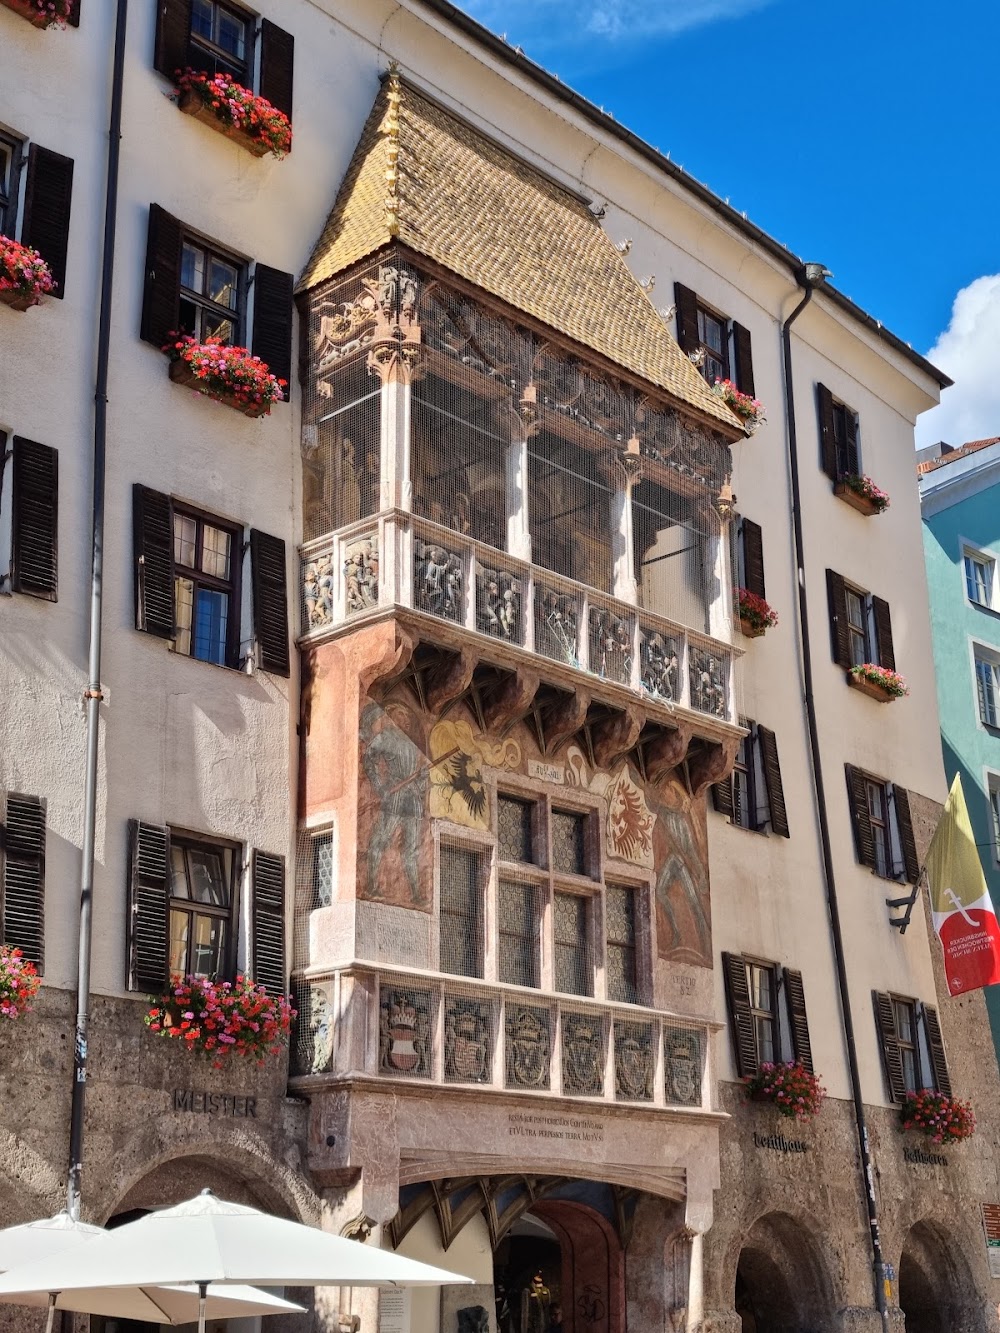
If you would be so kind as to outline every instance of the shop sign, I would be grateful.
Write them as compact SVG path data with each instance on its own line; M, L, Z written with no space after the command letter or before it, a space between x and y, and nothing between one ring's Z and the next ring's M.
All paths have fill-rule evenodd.
M211 1093L190 1089L174 1088L173 1093L173 1111L227 1117L257 1119L257 1101L255 1097L225 1093Z
M949 1161L944 1155L929 1152L922 1149L910 1147L904 1147L904 1159L907 1163L947 1167Z
M804 1141L786 1138L781 1134L764 1135L754 1131L753 1136L754 1147L790 1154L805 1154L809 1149L809 1145Z
M981 1206L990 1275L994 1278L1000 1278L1000 1205L981 1204Z

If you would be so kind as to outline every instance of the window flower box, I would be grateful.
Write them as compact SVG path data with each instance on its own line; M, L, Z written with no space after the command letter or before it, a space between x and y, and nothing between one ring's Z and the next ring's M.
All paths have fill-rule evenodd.
M0 1019L17 1019L27 1013L40 985L40 979L35 965L24 957L20 949L8 946L0 946Z
M814 1118L820 1111L826 1092L817 1075L809 1071L798 1060L781 1063L763 1062L756 1073L743 1079L746 1100L771 1103L781 1116L804 1121Z
M56 285L46 262L37 251L5 236L0 235L0 303L22 312L39 303L43 296L53 291Z
M253 1059L262 1066L268 1056L279 1056L287 1043L295 1012L287 996L270 996L263 987L240 975L233 983L188 976L175 979L163 996L151 999L151 1006L142 1021L155 1036L178 1041L184 1049L210 1054L214 1068L220 1068L233 1057Z
M763 598L742 587L737 590L738 615L741 633L746 637L751 638L761 637L768 629L777 625L778 615Z
M55 26L65 27L70 17L73 7L72 0L0 0L0 4L26 19L36 27L43 29Z
M212 77L204 73L188 69L178 75L176 88L178 109L219 132L258 158L269 153L280 159L291 149L291 126L288 117L264 98L256 95L222 72Z
M847 681L849 685L879 702L886 703L909 694L909 689L904 679L899 673L872 663L866 663L852 668L847 674Z
M186 335L167 344L164 349L170 357L169 375L172 380L252 418L259 418L268 414L273 403L283 399L286 382L273 375L265 363L245 348L226 345L210 339L203 344Z
M723 400L740 419L748 436L752 435L766 420L763 403L740 390L731 380L715 380L713 387L714 394Z
M930 1090L925 1090L907 1095L899 1108L903 1131L913 1130L924 1135L937 1145L962 1141L972 1136L976 1127L975 1117L970 1103Z
M888 494L882 490L867 475L854 475L844 474L834 483L834 494L866 517L882 513L889 507L890 501Z

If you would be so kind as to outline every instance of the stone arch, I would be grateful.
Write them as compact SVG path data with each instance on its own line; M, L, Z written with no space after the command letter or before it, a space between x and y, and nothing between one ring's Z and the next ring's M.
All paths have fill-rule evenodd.
M833 1313L839 1306L822 1247L807 1222L788 1213L773 1212L759 1216L742 1239L734 1267L733 1299L737 1314L741 1317L743 1333L833 1333Z
M273 1157L267 1143L253 1131L213 1125L211 1133L179 1129L176 1117L164 1115L139 1128L115 1156L114 1167L101 1188L84 1189L88 1218L102 1224L118 1212L181 1201L207 1187L225 1197L298 1221L318 1225L321 1202L300 1175Z
M562 1326L566 1333L617 1333L624 1328L625 1294L625 1270L624 1251L614 1227L595 1209L582 1202L556 1198L548 1198L533 1204L529 1211L552 1229L558 1239L562 1253L562 1291L573 1295L564 1307Z
M911 1226L903 1242L898 1269L898 1300L905 1317L906 1333L965 1333L979 1328L978 1312L969 1300L976 1288L965 1257L943 1224L926 1217Z
M56 1212L65 1202L66 1178L55 1169L49 1161L17 1135L0 1125L0 1226L14 1225Z

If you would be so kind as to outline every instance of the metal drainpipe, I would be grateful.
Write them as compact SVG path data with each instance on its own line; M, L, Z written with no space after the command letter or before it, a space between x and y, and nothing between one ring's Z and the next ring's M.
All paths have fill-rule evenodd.
M84 823L80 884L79 949L67 1199L67 1209L74 1220L79 1218L80 1210L86 1080L87 1076L93 884L94 880L101 689L103 566L107 401L120 149L126 26L128 0L117 0L111 103L95 391L92 522L92 560L88 679L86 699L86 765Z
M828 820L813 688L812 661L808 614L791 353L791 326L811 300L815 286L829 275L820 265L807 265L798 279L806 294L782 326L788 453L792 492L792 512L797 573L802 673L817 817L819 826L831 932L835 957L843 1027L855 1112L861 1169L866 1198L872 1254L876 1306L880 1314L884 1333L891 1330L870 1147L860 1079Z

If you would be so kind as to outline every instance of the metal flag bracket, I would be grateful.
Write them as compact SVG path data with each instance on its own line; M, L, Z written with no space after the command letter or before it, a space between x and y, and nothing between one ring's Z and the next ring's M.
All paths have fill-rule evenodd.
M909 895L902 897L885 899L886 906L893 911L903 911L901 916L890 916L890 925L899 930L900 934L904 934L911 920L912 911L918 897L920 889L926 878L926 866L921 868L917 881L914 884Z

